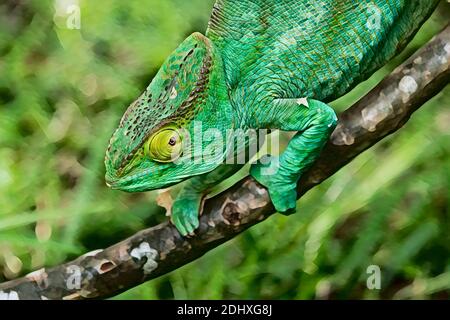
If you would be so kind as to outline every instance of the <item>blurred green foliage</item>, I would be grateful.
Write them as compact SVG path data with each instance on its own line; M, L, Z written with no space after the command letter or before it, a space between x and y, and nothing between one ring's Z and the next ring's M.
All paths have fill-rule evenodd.
M67 7L76 0L36 1L10 1L0 2L0 282L35 269L56 264L92 249L105 247L139 230L165 220L163 210L154 204L154 193L130 194L109 190L104 183L103 156L109 137L126 107L143 90L167 55L192 31L205 31L213 0L80 1L81 30L69 30ZM194 262L160 278L128 291L117 297L129 299L184 298L298 298L448 298L450 287L450 241L449 237L450 171L450 92L448 88L419 110L402 130L360 156L329 180L316 188L299 201L298 214L290 217L274 216ZM408 49L381 71L334 104L338 111L348 107L442 28L449 19L450 5L443 2L438 11L422 29ZM382 290L366 289L367 267L373 264L380 266L382 273Z

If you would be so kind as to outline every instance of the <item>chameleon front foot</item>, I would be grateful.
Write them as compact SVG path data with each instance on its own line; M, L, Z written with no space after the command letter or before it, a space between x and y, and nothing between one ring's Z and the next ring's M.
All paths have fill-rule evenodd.
M259 183L267 188L272 202L276 210L283 215L289 215L296 212L296 200L297 195L296 188L296 183L287 181L287 179L279 175L278 171L279 167L279 158L272 156L266 156L257 163L252 165L250 171L250 175Z
M203 195L192 195L188 197L180 197L175 200L172 207L171 217L171 221L175 226L182 236L193 235L195 230L199 227L199 214L202 209L202 203Z

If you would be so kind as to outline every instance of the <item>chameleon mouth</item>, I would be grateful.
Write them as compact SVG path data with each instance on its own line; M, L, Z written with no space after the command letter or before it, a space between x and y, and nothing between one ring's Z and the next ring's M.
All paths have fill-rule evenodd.
M160 172L156 172L150 169L146 169L139 172L135 172L121 177L113 176L107 173L105 177L105 182L108 187L115 190L119 190L127 192L141 192L155 190L165 188L180 182L183 180L184 176L179 177L175 178L176 177L170 175L166 178L164 178L165 175ZM159 179L155 179L156 176Z
M107 174L105 177L105 182L106 186L112 189L116 189L117 183L118 185L119 180L113 178Z
M143 172L141 173L135 174L122 177L119 178L108 175L105 176L105 182L108 187L115 190L119 190L127 192L135 192L153 190L152 186L149 186L148 183L143 182L139 183L140 182L136 183L136 181L143 181L145 176L151 174L147 172Z

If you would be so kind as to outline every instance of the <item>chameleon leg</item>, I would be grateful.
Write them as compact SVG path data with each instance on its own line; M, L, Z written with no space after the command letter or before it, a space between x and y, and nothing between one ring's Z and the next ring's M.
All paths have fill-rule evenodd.
M273 119L267 119L267 125L273 129L278 129L286 131L298 131L298 133L292 138L284 152L278 157L270 157L265 161L252 165L250 173L257 181L268 189L271 200L276 210L283 214L290 214L295 212L296 206L296 190L297 182L306 169L314 162L337 124L337 118L333 109L324 103L316 100L308 99L276 99L270 113L277 116Z
M173 204L172 209L171 220L181 234L184 236L193 234L194 230L198 228L199 224L199 214L201 214L202 207L205 196L208 194L211 188L232 175L241 168L241 165L229 164L223 164L211 172L190 178L180 191Z

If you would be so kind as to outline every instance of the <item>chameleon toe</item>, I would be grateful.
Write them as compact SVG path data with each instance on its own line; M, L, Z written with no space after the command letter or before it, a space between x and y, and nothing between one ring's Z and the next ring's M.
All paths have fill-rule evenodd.
M197 229L198 225L198 218L196 223L195 219L192 219L192 216L189 217L185 217L184 224L184 226L188 236L192 236L194 235L194 231Z
M181 197L174 202L172 208L172 219L173 223L180 233L181 235L186 236L193 233L199 226L199 221L198 217L199 213L199 205L200 201L193 199L189 197Z
M187 232L184 226L184 224L180 220L178 215L172 215L171 221L172 223L176 228L182 236L186 236L187 234Z
M193 231L199 227L199 221L198 216L192 216L192 214L189 218L190 225L192 226L192 231Z
M283 215L289 215L296 212L296 195L297 197L296 188L296 183L290 183L278 175L274 174L277 172L276 168L278 162L278 158L271 156L263 161L265 163L257 163L252 165L250 171L250 175L259 183L267 188L272 202L276 210Z
M269 195L274 206L276 210L280 213L284 215L290 215L296 213L296 190L294 189L287 190L281 193L278 188L270 188L269 191Z

